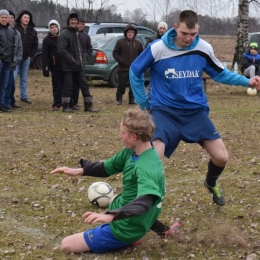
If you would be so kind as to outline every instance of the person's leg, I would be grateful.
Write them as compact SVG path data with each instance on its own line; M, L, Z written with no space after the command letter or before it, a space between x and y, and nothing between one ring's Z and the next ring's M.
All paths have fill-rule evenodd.
M116 95L117 105L122 105L122 97L125 93L126 88L128 80L129 75L128 77L129 72L127 71L118 71L118 85Z
M8 85L10 72L10 64L3 64L3 62L0 62L0 101L1 111L6 112L10 112L13 110L9 110L5 108L5 95L6 89Z
M228 153L224 144L221 138L214 140L205 140L203 141L203 145L204 149L208 152L211 157L211 158L208 164L208 170L205 182L204 184L209 190L213 195L213 199L216 204L220 206L226 205L225 204L225 199L220 188L219 187L216 182L225 168L225 166L227 163L229 158Z
M151 229L153 231L159 236L163 238L167 237L178 236L180 233L180 226L181 226L179 222L176 222L171 226L170 227L164 224L157 219L152 226Z
M63 78L63 76L62 71L53 71L51 72L52 76L52 87L53 99L53 103L52 107L55 108L60 108L62 104L61 98L62 94Z
M156 139L152 141L153 144L159 155L161 159L162 160L164 156L165 149L165 145L162 141L161 139Z
M254 65L252 65L250 66L244 70L243 75L250 78L254 77L256 73L256 70Z
M11 108L11 98L13 94L12 91L13 93L12 89L13 83L13 71L10 71L9 76L8 82L5 93L4 106L7 108Z
M73 72L69 71L64 71L63 73L64 77L63 84L62 96L62 100L63 112L72 112L74 111L70 109L70 100L72 92L73 78Z
M27 83L29 68L30 64L30 60L28 59L25 60L22 60L20 64L20 89L21 93L20 96L20 100L24 101L27 100L30 102L26 102L28 103L31 103L30 100L28 100L27 89L28 83Z
M78 253L90 251L90 249L86 243L83 234L85 233L81 232L67 237L62 240L61 245L60 247L62 252L69 253Z
M15 70L13 72L13 81L12 92L13 94L11 98L11 106L14 108L21 108L21 106L16 105L15 101L16 102L15 98L16 82L17 78L20 68L20 64L21 63L17 64Z
M84 104L84 111L87 112L98 112L98 110L97 109L93 109L92 104L93 106L93 98L90 94L88 82L86 77L83 71L83 70L79 71L74 75L74 80L75 84L77 84L81 90L82 96L83 96Z

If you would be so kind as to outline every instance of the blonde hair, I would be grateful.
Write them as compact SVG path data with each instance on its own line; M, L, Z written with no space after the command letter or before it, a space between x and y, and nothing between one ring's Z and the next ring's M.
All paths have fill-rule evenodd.
M125 111L122 118L122 125L126 127L129 132L138 135L136 136L144 142L150 141L153 135L155 129L155 125L149 112L140 110L141 109L130 109L126 111Z

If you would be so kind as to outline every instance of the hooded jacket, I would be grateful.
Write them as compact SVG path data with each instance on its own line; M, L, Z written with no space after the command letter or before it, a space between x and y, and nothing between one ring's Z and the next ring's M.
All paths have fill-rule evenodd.
M83 70L84 65L86 61L86 55L85 44L83 43L83 39L81 34L76 28L68 26L61 32L59 37L58 38L58 52L60 55L62 59L62 67L63 71L78 71Z
M183 49L179 49L174 43L174 38L178 34L173 27L165 33L161 39L149 45L137 59L132 64L130 70L130 80L135 99L142 109L165 106L174 109L202 109L209 110L208 100L203 90L202 75L204 70L214 81L230 85L242 86L249 87L249 79L231 71L224 67L221 63L215 56L211 45L202 39L198 35L190 45ZM150 84L152 87L148 97L145 91L143 73L150 67Z
M57 51L58 35L59 37L60 31L60 24L55 20L51 20L48 25L49 30L49 34L44 38L42 45L42 66L43 74L45 77L49 77L49 71L55 71L62 70L62 61L60 56ZM53 24L57 25L59 30L57 34L56 34L51 33L50 28L50 26Z
M113 55L114 59L118 62L118 70L121 70L128 71L133 61L141 54L143 50L143 46L141 42L135 39L137 32L137 30L134 25L130 24L128 24L125 29L124 32L124 38L119 39L116 44L113 51ZM130 30L134 30L135 34L133 39L128 39L127 36L127 31Z
M16 29L20 32L23 48L23 60L30 58L33 58L37 51L38 45L38 39L36 30L34 29L35 25L33 22L32 14L28 11L26 10L22 10L15 21L16 22L15 29ZM30 19L30 20L27 27L24 28L21 24L21 19L24 14L25 14L29 15Z

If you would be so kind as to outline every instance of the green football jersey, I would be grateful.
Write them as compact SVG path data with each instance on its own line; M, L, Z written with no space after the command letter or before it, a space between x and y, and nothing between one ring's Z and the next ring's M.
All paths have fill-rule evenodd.
M132 156L134 151L125 148L108 160L104 162L105 169L108 175L118 174L118 173L123 172L123 192L115 198L109 207L110 210L122 208L125 205L138 197L145 195L155 195L157 198L148 212L143 214L130 217L114 221L110 223L111 231L115 238L125 243L132 243L143 237L148 232L160 213L161 213L162 201L165 194L165 177L163 165L157 151L153 148L146 150L139 156L137 160L133 160Z

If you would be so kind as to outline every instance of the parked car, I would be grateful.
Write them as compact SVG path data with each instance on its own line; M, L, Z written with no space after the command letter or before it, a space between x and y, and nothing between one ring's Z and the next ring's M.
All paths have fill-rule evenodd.
M123 33L125 28L129 23L87 23L86 22L84 31L86 31L90 36L93 35L98 34L117 33ZM156 33L156 32L147 27L134 24L138 32L138 34L141 34L150 36Z
M111 33L109 34L98 34L90 36L93 48L93 54L89 57L88 61L85 65L84 70L86 76L91 80L101 80L108 81L111 88L116 88L118 84L117 76L118 64L112 55L114 47L118 39L125 37L122 33ZM135 38L141 42L145 47L147 36L137 34ZM149 82L149 69L145 74L145 80Z
M42 43L44 38L48 35L49 31L47 27L35 27L36 33L37 31L38 41L38 48L36 53L34 57L32 58L31 63L32 66L38 69L42 69Z

